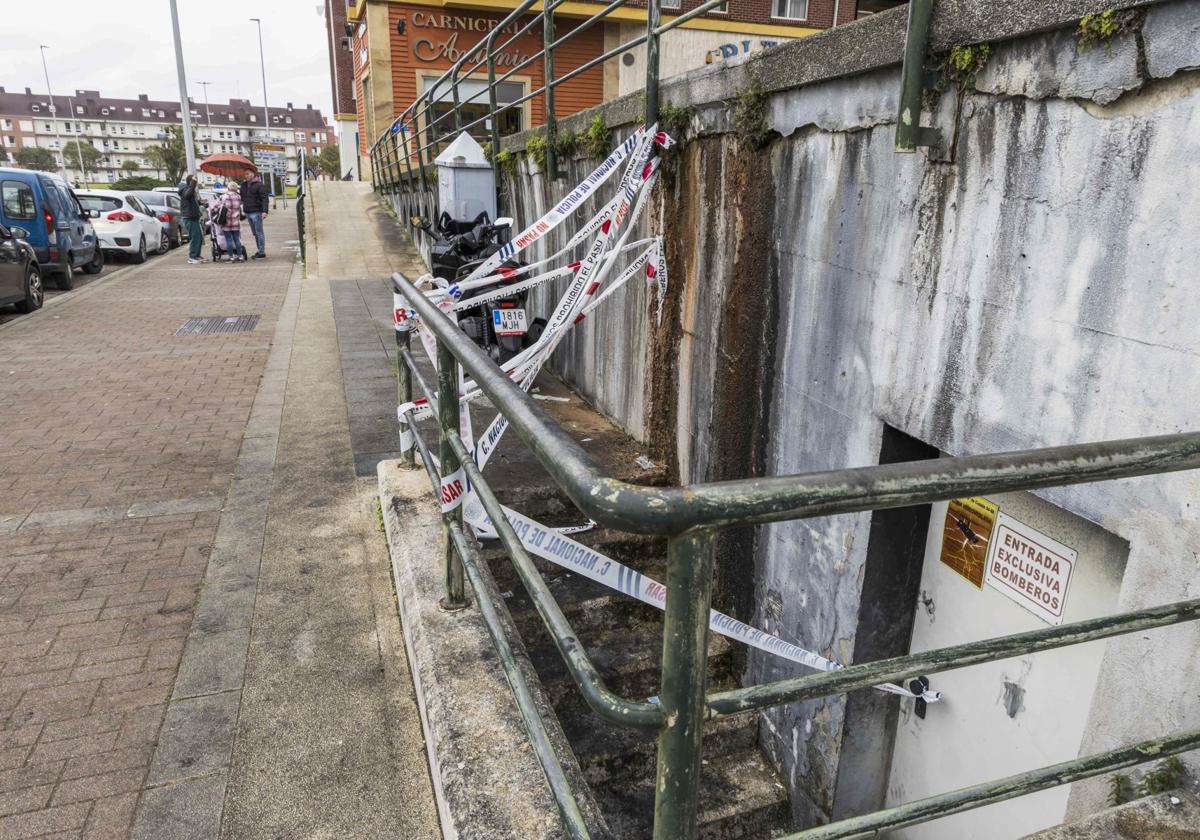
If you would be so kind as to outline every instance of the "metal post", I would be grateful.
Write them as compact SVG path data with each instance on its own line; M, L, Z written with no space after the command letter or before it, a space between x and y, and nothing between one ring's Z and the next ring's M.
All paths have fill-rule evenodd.
M459 420L458 362L445 343L438 340L438 407L440 448L439 453L439 469L443 482L460 471L461 465L449 441L449 433L457 433ZM439 605L448 612L466 607L464 569L451 537L451 527L462 527L462 509L461 504L453 510L442 514L446 593Z
M647 63L645 93L645 123L648 128L657 122L658 112L659 60L659 36L656 32L660 24L661 14L661 0L647 0L647 21L646 54Z
M504 193L502 187L502 173L498 158L500 151L499 120L500 115L497 109L495 62L494 52L492 48L494 37L499 28L494 28L488 37L486 57L487 63L489 103L491 160L496 190L497 206L498 213L502 215L504 211L500 200Z
M554 89L552 85L554 70L552 45L555 37L555 29L553 15L553 6L546 0L543 10L543 40L545 79L544 101L546 112L546 176L549 181L557 180L556 138L557 132L554 99Z
M209 103L209 96L207 90L208 86L213 83L206 81L197 82L201 85L204 91L205 106L207 133L207 139L211 145L213 138L211 119L211 113Z
M82 126L80 122L80 129L77 133L78 135L74 140L76 147L77 157L83 181L85 185L88 183L88 173L83 160L81 149L83 133ZM68 97L68 104L73 114L75 110L73 98Z
M61 177L67 181L66 162L66 157L57 120L57 109L55 105L48 75L48 71L44 51L50 47L40 44L41 55L49 100L49 109L51 114L53 127L58 147L58 154Z
M668 547L667 587L660 700L666 724L659 734L653 839L658 840L696 840L698 827L698 802L701 747L705 714L705 687L707 664L708 625L712 593L714 556L710 531L692 531L670 539Z
M935 145L940 142L940 129L920 126L926 71L924 66L928 47L928 35L933 12L933 0L911 0L909 7L907 31L901 79L900 108L895 137L895 151L913 153L917 147Z
M422 129L419 117L414 110L414 119L416 131L416 144L421 185L421 198L420 205L423 209L429 209L428 215L431 220L436 215L426 202L432 200L430 196L424 159L425 155L423 133L427 139L430 129L428 124L429 110L428 104L424 111L424 128Z
M267 86L265 74L265 57L262 38L262 23L260 18L250 18L257 26L260 51L260 67L264 100L264 131L265 142L270 142L272 138L270 134L270 121L267 92ZM283 208L287 210L286 185L285 177L282 192ZM275 191L275 175L273 165L270 172L272 191ZM277 197L280 192L276 192Z
M451 82L453 106L453 120L456 134L461 131L461 106L458 91L458 72L461 66L456 62L451 71Z
M186 158L188 175L195 175L197 170L190 113L190 101L188 97L176 0L170 0L170 4L180 97L181 110Z
M411 330L408 322L396 322L395 331L397 390L397 405L403 405L412 401L412 376L404 357L405 352L410 349ZM414 447L412 439L413 434L406 416L399 416L399 433L401 445L401 465L407 469L415 469Z

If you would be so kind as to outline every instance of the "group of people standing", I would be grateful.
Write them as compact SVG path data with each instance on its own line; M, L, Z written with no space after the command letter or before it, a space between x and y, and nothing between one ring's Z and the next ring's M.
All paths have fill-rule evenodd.
M179 193L182 203L181 217L187 228L189 239L189 264L200 264L207 261L202 256L204 234L201 222L202 213L207 213L212 235L232 263L247 260L241 237L241 221L249 222L257 250L250 259L262 259L266 258L264 224L269 212L270 195L260 176L255 171L247 175L240 185L230 178L226 191L203 209L196 175L189 175Z

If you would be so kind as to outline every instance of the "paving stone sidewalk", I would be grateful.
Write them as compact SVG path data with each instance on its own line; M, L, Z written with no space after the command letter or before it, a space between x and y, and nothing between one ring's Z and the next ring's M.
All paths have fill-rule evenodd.
M124 837L133 817L192 618L193 608L293 265L288 253L245 265L188 266L180 249L42 313L9 322L0 332L0 669L0 839L36 836ZM188 317L249 314L262 318L254 332L176 337ZM277 242L295 222L280 215L271 232Z
M0 838L164 838L374 836L435 837L438 831L418 727L410 746L415 718L402 643L396 648L382 541L355 482L342 386L328 287L304 277L282 242L296 239L294 212L276 211L268 220L269 260L188 267L180 250L100 282L48 310L0 325L0 829ZM176 335L191 317L258 315L250 331ZM321 419L305 413L315 399L328 411ZM321 589L296 598L308 577ZM319 530L334 515L332 543ZM288 542L303 526L305 545ZM343 476L351 494L333 492Z

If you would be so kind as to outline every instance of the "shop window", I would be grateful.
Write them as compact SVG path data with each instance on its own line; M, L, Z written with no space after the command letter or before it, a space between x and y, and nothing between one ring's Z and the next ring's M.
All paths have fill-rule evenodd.
M470 134L482 143L489 139L490 123L484 119L490 110L486 81L473 79L461 80L458 87L462 124L483 120L470 129ZM497 115L499 133L503 136L521 131L525 127L523 103L501 111ZM453 111L454 95L447 83L434 92L430 122ZM525 95L525 84L513 82L501 82L496 89L496 99L498 107L517 101ZM439 139L455 134L453 118L447 116L432 128ZM422 77L422 90L430 90L437 80L433 77Z

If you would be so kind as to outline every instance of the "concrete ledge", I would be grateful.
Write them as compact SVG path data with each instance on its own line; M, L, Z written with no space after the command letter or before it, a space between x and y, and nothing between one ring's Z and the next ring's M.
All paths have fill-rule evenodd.
M533 750L482 617L474 606L448 614L436 606L443 592L440 519L425 470L403 470L397 461L383 461L378 466L380 497L390 551L399 610L424 733L443 837L449 840L558 840L565 837L555 803ZM597 838L608 835L588 787L510 621L486 566L481 568L509 629L509 638L542 711L542 716L583 812Z
M660 101L677 106L708 107L729 101L756 76L767 94L836 79L842 79L901 64L907 26L907 7L901 6L821 33L790 41L755 54L743 63L712 65L665 79L660 84ZM935 6L929 46L930 53L943 52L957 45L1003 41L1057 29L1074 28L1081 17L1113 7L1111 0L1045 0L1033 4L1024 0L939 0ZM602 114L610 127L637 123L642 118L644 98L640 90L558 121L564 131L583 132L595 114ZM529 137L544 130L538 127L503 138L504 149L523 150ZM1164 0L1129 0L1118 5L1123 8L1156 6Z
M1197 840L1200 836L1200 800L1194 795L1181 790L1144 798L1097 813L1077 822L1051 828L1028 836L1023 840L1116 840L1120 838L1142 838L1146 840Z

